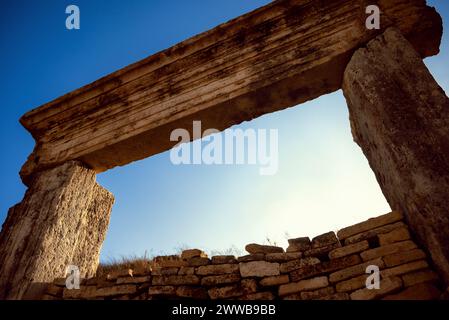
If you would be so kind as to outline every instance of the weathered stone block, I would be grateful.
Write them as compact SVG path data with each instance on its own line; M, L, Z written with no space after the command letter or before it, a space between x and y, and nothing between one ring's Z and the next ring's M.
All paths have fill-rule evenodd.
M363 241L364 240L368 240L372 239L376 237L380 234L387 233L393 230L400 228L406 227L406 223L400 221L395 223L386 225L384 226L369 230L349 237L344 240L345 245L347 245Z
M169 256L159 256L154 258L153 261L156 264L154 265L161 268L168 267L178 267L187 266L187 262L177 255L173 255Z
M239 257L237 259L238 262L242 262L259 261L264 261L265 259L265 254L261 253L256 253L258 254L251 254Z
M196 273L198 275L204 276L211 275L229 274L234 273L239 273L239 265L237 264L217 264L219 265L215 265L201 266L197 268Z
M81 286L80 289L72 289L64 288L63 291L63 300L68 299L66 300L75 299L94 299L97 295L97 288L92 286Z
M81 278L94 276L99 262L100 249L108 227L111 208L114 201L113 195L97 184L95 171L86 168L79 162L73 160L51 169L43 171L35 176L21 202L9 210L7 218L3 224L0 236L0 299L32 299L42 294L45 289L44 283L52 282L56 278L65 277L67 265L78 265ZM95 237L90 236L95 233Z
M328 286L328 287L323 288L312 291L309 291L301 292L300 295L301 300L314 300L334 294L335 292L334 288L332 286Z
M288 238L289 247L288 245L287 252L300 252L308 250L311 248L311 242L309 237L299 237L301 238L289 239Z
M416 286L414 285L420 284L424 282L437 282L439 279L438 275L434 271L428 270L422 270L420 271L414 272L403 275L402 278L404 286L405 287Z
M449 283L449 220L447 205L449 197L449 98L435 80L415 49L398 29L391 27L355 52L345 70L342 87L348 106L352 132L355 140L364 152L385 196L391 207L403 213L413 233L429 252L435 265L444 276L445 282Z
M212 259L212 264L228 264L237 263L237 260L235 256L231 255L221 255L219 256L213 256Z
M152 296L172 296L176 295L176 287L172 286L151 286L153 287L149 287L148 292L149 295Z
M210 259L209 259L206 257L194 257L187 260L187 262L188 266L197 267L206 265L210 264Z
M325 297L318 298L318 300L350 300L350 297L348 293L343 293L339 292L341 293L337 293L327 296L323 296Z
M101 297L107 297L121 295L133 294L136 293L137 289L136 285L133 285L129 284L127 285L117 285L112 287L98 288L97 288L96 292L96 296Z
M204 286L216 286L224 284L229 284L239 282L241 279L240 275L236 273L232 274L227 274L203 277L201 280L201 285Z
M252 243L254 244L250 244L246 245L245 249L248 253L253 254L264 253L262 254L273 253L280 253L284 252L284 249L280 247L268 245L264 245L256 244Z
M312 239L312 249L314 249L329 246L339 242L335 233L333 232L329 232L324 234L317 236Z
M330 274L329 277L330 282L334 283L337 282L347 279L366 273L366 270L368 266L373 265L378 266L380 270L381 269L385 267L383 260L380 258L373 260L356 265L346 268L337 271Z
M184 298L199 299L206 299L208 298L208 294L205 288L199 287L183 286L179 286L176 290L176 296Z
M274 263L263 261L252 261L254 262L240 263L239 265L241 277L260 277L275 276L280 274L279 267L279 263Z
M259 284L264 287L275 286L277 286L283 284L289 283L289 276L287 275L277 275L279 276L274 276L266 277L260 280Z
M207 258L207 254L202 251L203 250L195 249L190 249L182 251L181 256L181 258L187 260L191 258L198 257Z
M200 283L200 278L195 275L182 275L184 276L176 275L173 275L169 276L153 276L152 283L153 286L174 285L196 285Z
M360 276L359 276L340 282L336 284L336 291L339 292L349 292L354 291L361 288L366 287L366 280L369 275L370 274L365 274Z
M389 277L405 274L410 272L428 268L429 265L428 265L427 261L423 260L417 260L419 261L415 261L405 264L401 265L391 268L383 270L381 272L382 277L386 278Z
M369 219L363 222L342 229L337 232L337 235L340 240L343 240L351 236L364 232L389 224L399 221L403 219L403 215L400 212L394 211L393 212L377 217Z
M321 275L327 273L329 273L358 264L362 261L358 255L353 255L324 262L317 264L305 266L301 268L290 273L290 277L291 281L298 281L309 277Z
M177 267L164 267L159 269L159 273L157 275L177 275L179 270L179 268ZM156 275L156 273L154 274Z
M408 240L411 238L409 232L407 228L401 228L392 231L388 233L378 235L379 240L379 244L382 246L402 241Z
M317 257L321 259L327 258L329 252L336 249L341 247L340 241L329 245L316 248L313 248L304 252L303 255L306 257Z
M369 249L369 244L367 240L352 244L339 248L335 249L330 252L329 253L329 258L332 259L340 258L346 256L357 253Z
M350 294L351 300L369 300L378 299L391 293L399 291L402 287L402 280L398 277L394 277L392 278L382 279L380 285L380 289L370 289L366 288L358 290Z
M385 256L382 258L385 263L386 267L392 267L410 262L412 261L424 259L426 258L426 256L425 252L420 249L414 249L402 252L398 252L390 255Z
M441 294L441 291L437 289L434 285L427 283L422 284L418 284L408 288L396 294L386 296L381 300L438 300Z
M288 252L286 253L276 253L266 254L265 259L266 261L271 262L280 262L278 263L284 262L288 262L288 261L300 259L302 257L302 253L300 252Z
M371 249L361 253L360 255L364 261L372 260L381 257L395 253L400 252L411 250L417 248L416 244L412 241L408 240L407 241L399 242L388 245L382 246L377 248Z
M313 257L306 257L308 258L297 259L299 260L294 260L284 263L280 264L280 272L283 273L288 273L308 265L312 265L320 263L320 259Z
M178 275L193 275L195 272L195 268L193 267L181 267L180 269L179 267Z
M213 300L219 299L223 299L234 298L239 297L245 295L245 292L242 287L238 284L234 285L224 287L212 288L208 290L209 297Z
M273 300L275 299L275 295L271 292L267 291L263 292L260 292L247 294L242 297L239 298L239 300L247 300L266 301Z
M303 291L308 291L326 287L329 285L328 278L325 276L321 276L323 277L318 277L314 278L291 283L282 285L279 287L278 294L279 296L283 296Z

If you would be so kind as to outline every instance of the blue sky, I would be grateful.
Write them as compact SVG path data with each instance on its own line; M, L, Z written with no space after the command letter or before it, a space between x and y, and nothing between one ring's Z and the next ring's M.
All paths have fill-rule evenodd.
M351 138L347 107L340 91L305 104L258 118L238 127L249 128L279 129L279 172L273 176L260 176L256 166L174 166L170 161L168 152L98 175L99 183L115 194L116 199L106 240L102 250L102 260L123 255L171 253L184 246L223 251L233 246L242 249L249 242L266 242L266 237L286 247L286 237L312 236L388 212L389 208L361 151ZM265 0L190 1L174 0L121 1L115 0L37 1L3 0L0 15L0 80L1 114L0 139L2 154L0 160L1 183L0 222L5 219L8 208L20 201L25 190L17 173L34 146L33 139L17 121L25 112L123 67L269 2ZM425 60L431 71L445 91L449 91L449 37L445 32L440 55ZM70 31L65 28L65 7L70 4L79 5L81 13L81 30ZM437 8L445 21L445 30L449 19L449 2L441 0L427 1Z

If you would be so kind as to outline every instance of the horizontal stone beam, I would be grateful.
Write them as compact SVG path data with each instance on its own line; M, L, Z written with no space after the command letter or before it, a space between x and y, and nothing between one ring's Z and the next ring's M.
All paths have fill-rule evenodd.
M219 26L116 72L27 113L21 118L21 122L31 133L36 141L35 149L21 169L22 178L26 184L35 172L50 168L70 160L80 160L98 172L135 161L169 149L175 143L170 141L170 132L177 127L191 131L192 120L201 120L204 128L223 129L261 115L283 109L340 89L344 70L354 51L378 35L381 30L368 30L365 26L367 4L377 4L382 10L382 29L394 25L401 31L423 57L438 54L442 31L441 18L435 10L426 6L425 0L347 0L281 0L270 4Z

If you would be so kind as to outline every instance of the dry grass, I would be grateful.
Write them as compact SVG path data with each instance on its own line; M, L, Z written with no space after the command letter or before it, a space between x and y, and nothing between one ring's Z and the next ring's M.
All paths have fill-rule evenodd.
M109 273L116 271L127 270L125 269L142 270L149 270L152 263L152 258L146 255L142 256L138 256L122 257L118 259L114 258L109 259L109 261L101 263L100 264L97 269L97 274L96 272L97 277L101 277L105 276Z

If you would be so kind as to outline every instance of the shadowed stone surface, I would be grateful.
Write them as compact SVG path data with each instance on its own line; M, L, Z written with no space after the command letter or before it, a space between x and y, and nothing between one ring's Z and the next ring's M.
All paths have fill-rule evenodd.
M65 276L67 265L78 265L81 277L90 277L94 275L99 262L100 249L107 230L111 210L114 199L112 194L97 184L95 180L95 172L85 168L78 162L69 162L56 168L40 173L31 184L21 203L10 209L0 235L0 298L14 299L31 298L41 290L39 283L52 281L56 278Z
M411 229L429 251L434 262L449 284L449 219L448 210L449 188L449 100L442 88L438 85L410 43L395 28L390 28L385 33L368 43L366 47L358 50L351 60L344 74L343 89L349 108L351 127L354 138L368 159L386 198L393 209L404 213Z

